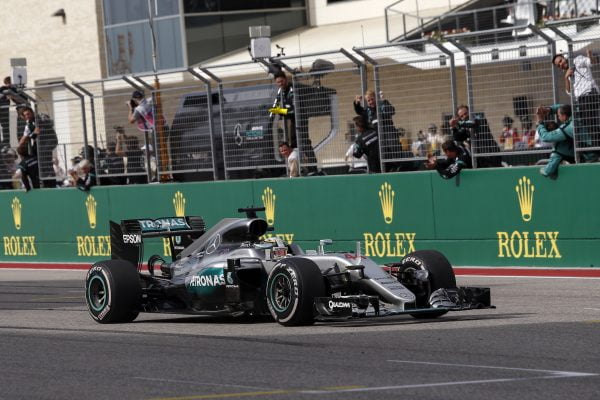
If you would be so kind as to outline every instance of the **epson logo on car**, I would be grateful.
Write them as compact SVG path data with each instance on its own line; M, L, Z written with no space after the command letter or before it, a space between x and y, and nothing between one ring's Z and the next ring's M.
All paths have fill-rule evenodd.
M329 308L332 310L338 308L350 308L352 307L351 303L347 302L343 302L330 300L328 304Z
M139 244L142 242L142 238L141 235L135 234L124 234L123 237L123 242L126 244Z

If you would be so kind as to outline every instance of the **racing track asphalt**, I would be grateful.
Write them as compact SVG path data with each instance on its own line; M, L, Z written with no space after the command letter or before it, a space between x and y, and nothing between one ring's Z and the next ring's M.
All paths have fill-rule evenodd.
M324 399L571 399L600 399L600 279L569 279L493 277L458 277L459 285L486 285L492 287L492 301L499 308L449 314L434 321L425 322L402 316L334 323L319 323L310 327L285 328L269 321L142 314L133 324L101 325L91 321L85 306L83 287L84 271L34 271L0 270L0 399Z

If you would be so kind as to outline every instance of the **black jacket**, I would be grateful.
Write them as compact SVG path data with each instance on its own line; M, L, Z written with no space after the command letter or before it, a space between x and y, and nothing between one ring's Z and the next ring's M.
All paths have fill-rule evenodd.
M450 158L438 160L436 165L436 169L442 178L449 179L459 174L462 169L467 168L472 168L472 163L471 156L467 149L458 143L459 151L456 158Z
M368 130L359 134L355 141L354 157L359 158L365 155L367 158L367 163L369 168L369 172L381 172L378 133L374 130Z

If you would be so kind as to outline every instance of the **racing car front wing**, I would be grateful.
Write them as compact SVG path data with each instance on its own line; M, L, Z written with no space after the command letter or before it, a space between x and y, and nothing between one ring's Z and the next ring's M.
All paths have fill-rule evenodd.
M322 321L341 320L353 318L379 317L406 314L434 314L446 311L461 311L477 309L496 308L491 303L490 288L480 287L460 287L451 289L439 289L431 293L429 300L430 307L424 308L410 308L414 304L407 304L401 309L380 301L378 296L356 295L333 297L315 297L315 319Z

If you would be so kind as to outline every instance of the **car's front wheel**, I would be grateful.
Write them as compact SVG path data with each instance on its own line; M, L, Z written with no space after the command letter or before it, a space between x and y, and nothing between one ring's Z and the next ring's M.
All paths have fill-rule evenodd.
M318 266L311 260L300 258L290 258L281 261L275 265L268 277L267 286L267 302L270 313L277 322L285 326L306 325L314 323L314 297L325 297L325 286L322 274Z
M131 263L121 260L108 260L95 263L87 273L85 285L86 301L91 317L99 323L114 323L131 322L138 316L142 294L140 279L136 268Z
M411 287L416 296L416 308L427 308L432 306L429 303L429 298L431 294L438 289L456 288L456 280L454 272L450 263L442 253L432 250L418 250L407 255L400 264L400 270L399 277L408 269L427 271L427 280ZM418 313L410 314L414 317L420 319L435 318L448 313L445 309L444 311Z

